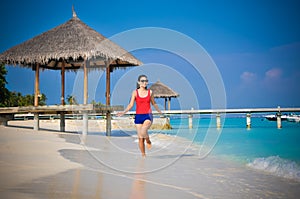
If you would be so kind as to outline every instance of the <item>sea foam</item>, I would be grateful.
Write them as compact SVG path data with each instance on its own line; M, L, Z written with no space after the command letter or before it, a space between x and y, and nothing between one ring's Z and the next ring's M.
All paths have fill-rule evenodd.
M251 168L259 170L264 171L273 175L295 180L299 182L300 182L300 167L296 162L280 158L279 156L269 156L271 157L263 158L257 158L255 159L251 162L246 165L250 167Z

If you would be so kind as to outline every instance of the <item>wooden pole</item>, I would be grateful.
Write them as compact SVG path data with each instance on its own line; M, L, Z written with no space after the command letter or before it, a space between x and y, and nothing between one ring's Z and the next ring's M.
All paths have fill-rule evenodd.
M62 62L61 75L61 105L65 105L65 61ZM60 131L63 132L65 131L65 116L64 112L61 112L60 115Z
M87 62L85 59L84 64L84 104L88 104L88 75L87 66Z
M88 75L87 64L87 60L85 60L84 63L84 100L83 100L85 105L88 104ZM82 131L83 136L82 143L86 143L85 142L87 136L88 128L88 113L86 112L84 113L83 114L83 133Z
M216 118L216 124L218 129L221 128L221 117L219 113L217 113Z
M61 105L65 105L65 61L62 62L61 75Z
M192 129L193 127L193 118L192 120L193 116L194 115L190 114L188 116L188 123L189 129ZM194 108L191 108L191 110L194 110Z
M110 104L110 63L107 61L105 62L106 66L106 105L109 106Z
M246 115L246 125L247 129L250 129L251 127L251 115L252 114L248 113Z
M193 118L192 120L193 116L194 115L190 114L188 116L188 123L189 129L192 129L193 127Z
M39 104L39 93L40 95L39 90L39 63L37 63L35 67L35 88L34 101L34 105L36 108ZM34 115L34 130L38 131L39 129L39 115L40 114L36 113Z
M39 63L37 63L35 67L35 89L34 102L34 106L38 106L39 101L38 96L39 98Z
M106 106L110 106L110 66L111 68L109 60L107 61L105 61L106 69ZM110 136L111 134L111 113L112 112L108 111L106 113L106 136Z
M163 98L165 99L164 105L164 109L167 110L166 107L167 102L167 98Z
M277 127L278 129L282 128L281 119L281 114L279 111L277 114Z
M168 110L170 110L170 106L171 98L170 96L168 99Z
M278 108L277 119L277 127L278 129L282 128L281 119L281 115L280 106L276 107Z

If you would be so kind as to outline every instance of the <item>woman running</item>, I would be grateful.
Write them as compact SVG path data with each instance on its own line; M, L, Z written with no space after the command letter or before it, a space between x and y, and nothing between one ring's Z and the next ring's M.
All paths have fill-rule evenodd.
M148 134L148 130L152 124L153 120L153 117L150 102L159 113L162 113L160 109L158 107L154 99L152 91L148 88L147 90L148 80L146 75L141 75L138 77L137 88L137 89L132 92L132 96L131 97L130 102L127 107L124 111L117 114L118 116L122 116L123 115L130 110L134 105L134 101L136 104L136 113L134 122L135 122L138 137L139 141L139 147L141 151L143 157L146 157L145 148L145 140L147 144L147 148L150 149L151 147L151 142Z

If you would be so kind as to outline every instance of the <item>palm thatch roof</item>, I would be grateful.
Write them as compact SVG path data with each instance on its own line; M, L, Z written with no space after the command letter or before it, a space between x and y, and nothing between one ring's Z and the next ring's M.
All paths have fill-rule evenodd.
M179 97L179 94L164 84L159 81L158 81L152 85L151 86L150 88L153 92L154 97L157 98L168 98L175 97L173 98Z
M94 30L81 21L73 10L73 17L65 23L54 28L7 50L0 55L0 62L10 65L18 65L27 67L31 67L38 63L39 63L41 68L54 69L60 70L62 66L63 61L66 69L77 69L82 65L84 60L90 60L89 65L92 67L105 67L105 61L109 61L111 67L121 67L142 65L142 63L128 52L116 44Z

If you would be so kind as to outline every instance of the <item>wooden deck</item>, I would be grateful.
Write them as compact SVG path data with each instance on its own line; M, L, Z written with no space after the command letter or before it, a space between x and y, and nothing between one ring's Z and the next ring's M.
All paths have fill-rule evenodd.
M60 114L61 125L60 126L61 131L64 131L65 127L65 114L83 114L83 135L87 135L88 121L88 114L110 115L116 111L123 111L125 107L121 106L102 106L90 104L85 105L81 104L79 105L62 105L40 106L16 107L10 107L0 108L0 124L7 125L7 121L14 119L14 114L23 114L30 113L34 114L34 121L35 119L34 129L37 130L39 129L39 114ZM276 107L278 108L252 108L230 109L213 109L191 110L177 110L161 111L166 115L180 114L184 114L188 115L189 121L189 127L192 128L192 118L194 114L215 114L216 116L217 128L221 127L221 123L220 114L246 114L246 125L249 129L251 125L251 113L276 113L277 117L277 127L281 129L281 113L288 112L300 112L300 108L296 107L286 108ZM111 117L107 117L107 135L110 135L111 123ZM134 110L127 113L129 115L133 115L135 114ZM159 113L153 110L153 114L159 114Z
M81 104L79 105L62 105L40 106L16 107L10 107L0 108L0 125L7 125L8 121L13 119L15 114L24 114L29 113L34 114L34 123L33 130L39 130L39 114L60 114L60 131L65 132L65 114L83 114L83 131L82 133L85 138L88 130L88 114L110 115L111 112L124 110L124 106L102 106L90 104ZM107 135L110 135L111 131L111 117L107 117L106 123L107 129Z
M250 108L232 109L212 109L194 110L178 110L162 111L166 114L224 114L245 113L245 114L250 113L269 113L276 112L274 113L281 112L300 112L300 108L283 108L277 107L279 108Z
M286 108L276 107L278 108L251 108L231 109L212 109L192 110L177 110L161 111L166 115L184 114L188 115L189 123L189 128L193 128L192 123L192 119L194 114L215 114L216 116L216 125L217 129L222 127L221 122L221 114L245 114L246 120L246 125L244 125L248 128L251 128L251 114L254 113L276 113L277 117L277 128L282 128L281 121L281 117L282 113L295 112L300 112L300 108L296 107ZM136 113L132 111L131 111L126 114L132 115ZM158 112L154 111L153 110L153 114L159 114Z
M13 114L31 113L46 114L51 114L56 113L54 114L64 113L68 114L75 113L96 113L103 114L109 111L109 112L125 110L123 106L102 106L90 104L85 104L87 105L80 104L82 105L58 105L42 106L38 106L14 107L10 107L0 108L0 115Z

